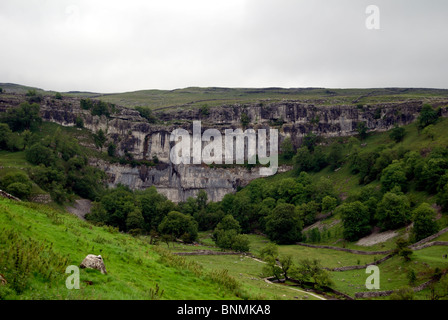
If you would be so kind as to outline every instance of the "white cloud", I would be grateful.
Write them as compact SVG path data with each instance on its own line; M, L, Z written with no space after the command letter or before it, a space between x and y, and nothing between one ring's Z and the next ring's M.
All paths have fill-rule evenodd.
M116 1L59 0L1 0L0 5L0 23L2 47L0 51L0 82L13 82L62 91L79 90L110 92L155 88L168 89L191 86L218 86L241 87L278 86L363 87L407 86L448 88L447 77L448 65L445 60L448 55L448 45L444 39L448 30L447 3L441 0L433 0L430 5L418 0L377 0L375 4L381 9L381 30L375 31L365 29L365 9L371 2L363 0L234 0L227 1L199 0Z

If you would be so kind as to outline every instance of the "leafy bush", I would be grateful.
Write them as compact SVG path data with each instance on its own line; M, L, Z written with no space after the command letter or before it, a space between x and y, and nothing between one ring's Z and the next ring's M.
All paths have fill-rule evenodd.
M389 135L389 137L397 143L402 141L404 138L406 134L406 130L402 127L394 127L396 128L392 129Z
M18 182L16 182L11 184L6 187L6 191L15 196L19 198L24 199L28 198L31 192L31 184L26 184Z
M349 241L355 241L366 235L370 232L371 228L370 221L370 214L368 208L364 204L359 201L343 204L337 208L335 214L341 214L343 222L344 229L343 234L345 239Z
M417 124L420 131L421 130L428 126L437 122L439 116L437 111L433 109L432 105L425 104L422 108L419 116L417 120Z
M84 122L82 118L78 116L77 116L75 120L75 126L78 128L84 128Z
M295 205L287 204L283 203L278 205L266 219L266 233L269 239L279 244L291 244L301 240L302 221L300 219L299 215L295 209Z
M157 122L157 118L153 115L151 110L149 108L141 107L135 107L135 109L139 112L140 116L146 119L150 123L155 123Z
M436 233L438 230L438 225L435 219L436 214L433 208L427 203L423 203L413 211L413 219L414 225L412 231L412 233L416 242L421 240L431 235Z
M378 205L375 217L382 229L387 230L395 229L403 226L410 221L411 216L409 200L405 195L388 192L383 197L381 201Z
M42 164L46 166L51 166L54 162L54 156L52 150L47 147L44 146L40 143L36 143L28 149L26 151L26 160L33 164L38 165Z
M158 228L161 234L165 234L170 235L177 238L181 237L188 242L192 242L196 240L198 235L198 225L196 221L190 215L186 215L176 211L172 211L164 218ZM184 235L187 234L187 237Z
M42 122L42 119L40 115L40 106L35 103L31 104L27 103L22 103L19 107L15 108L9 109L3 117L3 122L7 123L12 131L22 131L27 130L34 131L38 129Z

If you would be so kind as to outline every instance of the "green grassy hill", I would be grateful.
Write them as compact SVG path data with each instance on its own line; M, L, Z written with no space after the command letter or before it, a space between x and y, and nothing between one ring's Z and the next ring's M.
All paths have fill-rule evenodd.
M230 277L209 272L193 262L171 255L161 248L150 246L145 238L135 238L108 227L96 227L62 211L58 211L47 206L29 203L20 203L0 198L0 264L3 268L0 271L8 285L0 285L0 299L126 299L234 299L251 298L250 294L243 289ZM108 274L104 275L97 270L81 269L81 290L68 290L65 285L66 276L65 269L68 265L78 266L88 254L102 255Z

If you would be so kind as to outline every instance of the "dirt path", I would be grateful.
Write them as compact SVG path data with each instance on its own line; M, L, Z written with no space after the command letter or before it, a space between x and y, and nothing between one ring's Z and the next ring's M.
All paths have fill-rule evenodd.
M288 289L296 291L309 295L313 296L321 300L328 300L324 298L313 293L298 289L297 288L287 287ZM252 259L260 263L264 263L265 264L266 262L261 260L254 257L249 257ZM264 281L267 283L272 284L276 284L272 282L267 279L269 278L265 278Z
M370 246L381 243L386 242L386 241L399 235L398 232L391 230L392 231L381 232L377 232L370 235L359 240L356 244L360 246Z
M321 300L328 300L324 298L313 293L298 289L294 288L288 286L287 288L291 290L297 291L305 294L310 295L317 298ZM272 284L277 284L270 281L266 278L263 280L267 283Z
M82 220L85 220L85 215L91 211L92 203L90 200L82 199L80 200L76 200L74 206L72 207L66 207L67 211L77 216Z

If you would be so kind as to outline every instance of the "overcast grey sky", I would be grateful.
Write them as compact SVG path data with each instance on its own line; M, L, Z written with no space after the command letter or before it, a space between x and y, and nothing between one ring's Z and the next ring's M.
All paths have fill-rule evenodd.
M448 1L444 0L217 0L134 0L125 1L104 0L0 0L0 82L12 82L58 91L80 90L102 92L119 92L146 89L170 89L194 86L249 87L327 87L336 88L359 87L417 87L448 88ZM372 4L380 8L380 30L367 30L365 23L367 18L366 7Z

